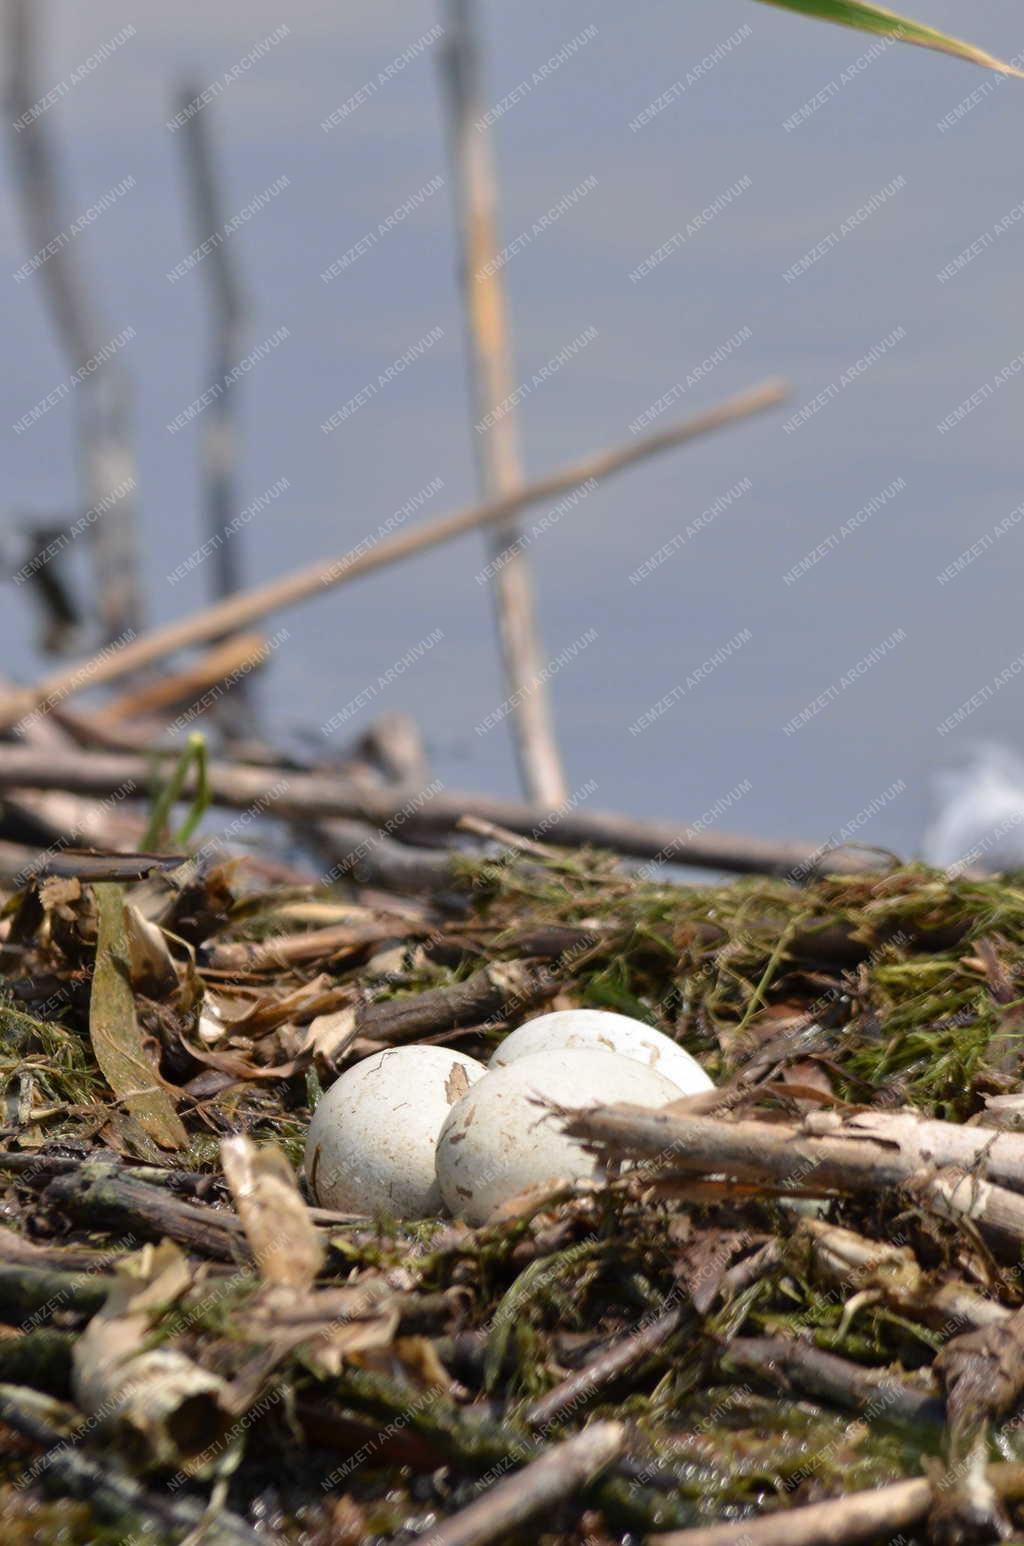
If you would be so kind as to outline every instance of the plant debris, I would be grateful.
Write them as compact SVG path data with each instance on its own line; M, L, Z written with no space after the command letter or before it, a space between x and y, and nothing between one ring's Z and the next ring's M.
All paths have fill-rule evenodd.
M5 1539L166 1539L435 1542L502 1540L530 1527L567 1546L671 1534L678 1540L772 1539L776 1522L814 1541L856 1493L878 1532L991 1539L1020 1521L1024 1197L1019 1008L1024 995L1024 895L1011 880L943 876L921 869L686 887L626 872L612 855L534 846L485 855L450 851L445 880L415 903L376 890L269 885L239 861L153 870L136 884L38 878L10 897L2 920L5 1227L0 1233L0 1411L6 1458L0 1493ZM413 1223L327 1212L296 1177L317 1094L363 1055L410 1042L447 1045L484 1060L528 1015L576 1005L617 1010L658 1028L699 1060L718 1086L651 1113L627 1107L537 1112L603 1152L610 1180L525 1196L477 1229L445 1216Z

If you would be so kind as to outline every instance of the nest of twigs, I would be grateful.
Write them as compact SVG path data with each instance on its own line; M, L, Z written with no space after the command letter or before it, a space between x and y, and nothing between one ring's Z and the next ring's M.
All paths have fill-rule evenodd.
M1018 1263L1024 1231L1024 1100L1019 1101L1024 895L1008 880L949 879L919 868L795 885L764 880L688 888L628 878L611 858L586 853L453 860L449 890L428 901L253 886L242 867L184 868L127 885L48 879L10 898L2 928L5 1224L0 1236L0 1510L5 1540L406 1541L621 1541L692 1530L694 1543L800 1539L992 1538L1010 1528L1023 1488L1014 1420L1024 1383ZM527 1202L480 1229L446 1217L415 1224L325 1214L296 1180L312 1104L347 1063L381 1046L432 1040L484 1057L531 1012L577 1004L619 1011L656 1025L702 1061L720 1089L647 1119L623 1109L555 1114L612 1160L609 1185ZM870 1497L871 1528L850 1509Z

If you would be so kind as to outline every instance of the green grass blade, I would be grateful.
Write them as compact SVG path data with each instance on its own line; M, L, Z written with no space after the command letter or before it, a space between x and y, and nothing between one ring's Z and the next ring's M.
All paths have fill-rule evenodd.
M188 736L196 769L196 787L191 807L174 840L177 847L184 847L211 803L211 795L208 779L206 740L200 733L194 733Z
M194 762L197 769L196 792L187 817L176 838L177 844L184 844L205 812L210 802L210 795L208 783L205 738L200 734L192 731L189 735L170 779L156 797L143 840L146 851L157 849L168 824L171 811L178 800L190 768Z
M1024 77L1024 72L978 48L881 7L856 0L761 0L761 2L809 16L946 53L1001 73Z

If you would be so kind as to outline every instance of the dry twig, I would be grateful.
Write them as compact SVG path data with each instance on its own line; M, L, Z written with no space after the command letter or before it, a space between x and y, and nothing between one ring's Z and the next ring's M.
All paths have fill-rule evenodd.
M498 189L482 88L480 49L474 25L473 0L446 0L445 80L448 90L461 255L461 285L467 325L476 452L481 492L486 499L521 489L524 481L514 400L511 346L505 294L498 257ZM488 549L507 691L516 705L511 721L521 776L527 797L540 804L558 805L568 792L558 752L548 691L541 674L544 663L528 554L516 545L521 528L511 519L488 533Z
M43 115L33 111L38 95L37 28L41 6L37 0L7 0L8 81L6 106L14 129L10 137L32 251L48 251L39 279L48 294L55 326L73 373L81 372L78 392L79 436L90 512L97 512L92 525L95 572L101 617L107 639L122 639L139 627L143 609L136 548L135 511L136 470L128 433L129 389L122 364L92 306L71 242L57 245L64 223L55 156Z
M410 532L383 538L370 538L339 558L319 561L269 583L240 593L184 619L154 630L118 648L54 673L0 705L0 729L7 728L37 706L58 703L85 688L116 680L187 646L215 640L287 606L474 529L504 521L528 505L558 497L590 479L600 479L658 453L775 406L788 395L788 386L774 378L725 400L716 407L629 444L594 454L517 490L426 523Z
M512 1476L500 1480L467 1507L421 1537L422 1546L486 1546L557 1506L603 1469L621 1452L625 1441L625 1426L616 1422L598 1423L551 1449Z
M690 827L580 808L554 811L518 802L451 791L380 789L330 773L302 773L289 769L210 762L208 782L212 803L240 809L251 808L307 825L321 817L340 817L374 823L386 833L426 834L451 832L468 813L527 836L542 829L566 847L593 846L644 859L670 856L673 863L741 873L784 874L802 866L809 876L819 862L834 874L859 874L878 869L878 859L859 850L836 851L824 856L813 845L773 841L712 830L697 832ZM0 745L0 788L68 789L77 793L106 795L132 777L144 788L150 771L149 759L128 753L39 754L31 748ZM328 878L337 880L358 870L359 844L352 864L339 861ZM415 854L433 872L438 855ZM375 832L362 840L372 845L382 841ZM183 787L183 798L189 798L191 775ZM449 855L439 856L446 867Z

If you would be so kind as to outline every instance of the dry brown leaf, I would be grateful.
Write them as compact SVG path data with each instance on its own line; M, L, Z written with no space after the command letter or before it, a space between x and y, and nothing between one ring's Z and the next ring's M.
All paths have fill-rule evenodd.
M243 1015L231 1021L229 1028L233 1036L255 1037L265 1034L290 1020L310 1018L337 1008L351 997L351 989L338 987L326 972L284 994L269 992L259 997Z
M172 1101L146 1051L136 1015L125 926L123 892L118 884L106 882L95 885L99 919L96 958L90 1001L90 1037L97 1062L111 1088L142 1127L163 1148L186 1148L189 1139Z
M66 878L51 876L40 882L39 895L43 908L48 911L63 907L80 900L82 893L80 881L76 878Z
M302 1051L330 1067L335 1066L340 1055L349 1048L357 1033L357 1017L355 1006L345 1006L332 1012L316 1016L309 1024L302 1045Z
M452 1390L453 1382L449 1373L441 1361L431 1338L421 1335L396 1338L394 1352L405 1372L424 1388L431 1389Z
M129 956L132 986L149 997L159 999L174 991L178 985L177 972L164 935L159 927L145 918L136 906L126 903L124 909L124 927Z
M347 1360L391 1349L401 1317L395 1296L384 1279L374 1275L344 1288L309 1292L295 1288L277 1287L252 1304L244 1320L247 1337L273 1349L276 1357L301 1347L305 1361L320 1374L337 1375Z
M164 1154L130 1113L119 1109L115 1109L106 1113L106 1119L98 1129L102 1141L122 1155L159 1165L166 1163Z
M239 1135L221 1141L222 1166L247 1239L263 1279L268 1283L308 1290L322 1266L326 1252L300 1193L290 1164L281 1151L269 1145L258 1148L249 1138Z
M537 1213L550 1198L552 1206L568 1191L585 1192L592 1189L591 1183L584 1180L574 1181L569 1178L553 1177L543 1182L533 1184L497 1205L488 1218L486 1227Z
M290 1060L284 1063L267 1065L255 1063L250 1055L240 1050L207 1051L182 1039L182 1044L195 1060L228 1076L227 1083L243 1080L279 1080L288 1078L308 1066L309 1059L304 1057ZM196 1093L196 1080L192 1080L186 1087L190 1094Z
M399 1309L385 1303L361 1317L348 1320L335 1318L326 1322L311 1335L302 1340L306 1362L320 1374L337 1377L347 1360L361 1362L391 1349L399 1321Z
M72 1382L75 1398L83 1412L119 1427L141 1461L163 1467L201 1453L225 1428L231 1416L226 1382L200 1367L173 1346L144 1350L156 1314L176 1302L192 1283L191 1271L182 1250L169 1239L157 1246L149 1245L116 1265L114 1282L103 1308L92 1319L74 1345Z

